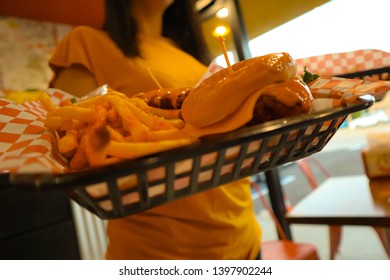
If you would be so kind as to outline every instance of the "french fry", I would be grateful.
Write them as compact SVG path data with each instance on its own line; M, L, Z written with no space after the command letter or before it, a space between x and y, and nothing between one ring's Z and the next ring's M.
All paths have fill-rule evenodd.
M147 134L147 141L150 142L154 142L167 140L182 139L189 138L185 133L179 130L175 129L171 130L167 130L149 131Z
M125 103L127 105L130 110L141 123L152 129L154 129L154 125L155 121L152 115L149 114L142 110L136 106L131 102L128 100L126 100Z
M61 108L63 106L72 106L73 105L71 100L70 99L66 99L60 102L60 104Z
M143 125L141 123L127 106L122 97L113 95L109 95L108 99L111 104L113 108L115 108L119 116L121 117L122 121L123 128L136 139L139 139L140 141L145 138L145 135L148 129Z
M58 144L58 148L61 153L64 154L74 151L78 146L78 139L77 134L78 134L76 130L68 130L66 134L61 138L59 139Z
M118 119L118 115L116 110L112 109L111 109L107 111L107 121L113 123L117 121Z
M50 97L47 93L41 93L38 98L38 99L47 112L49 112L49 113L57 109L57 106L55 106Z
M137 98L132 98L126 102L126 104L129 108L139 120L153 130L166 130L177 129L165 120L159 117L158 117L146 112L134 105L133 100L134 99L139 99Z
M87 167L87 162L88 164L85 147L86 139L83 137L80 141L79 145L76 150L75 153L70 162L70 166L72 170L81 170Z
M109 141L107 153L108 155L124 159L132 159L152 154L160 152L174 148L190 144L194 142L194 140L189 138L183 138L185 139L171 140L160 141L157 145L155 142L137 142L133 143L123 142Z
M103 165L107 165L117 163L123 160L121 158L113 157L109 157L105 159L103 163Z
M58 141L58 151L69 160L70 170L82 170L89 167L93 167L116 163L124 159L132 159L164 151L170 149L193 143L198 140L181 131L184 126L184 121L179 118L180 110L163 110L150 107L146 102L138 98L129 98L125 94L109 89L105 95L97 96L83 100L75 104L68 102L62 104L63 106L57 107L47 99L48 95L42 95L41 100L48 112L47 117L44 121L45 127L56 131L57 135L63 135Z
M89 108L93 108L94 106L99 105L106 107L108 103L106 95L101 95L99 96L95 96L81 101L74 104L74 106L81 107Z
M151 107L142 99L137 97L133 97L128 100L138 107L148 113L150 113L150 111Z
M120 131L115 129L108 125L107 127L106 127L108 131L110 134L111 139L115 141L121 142L125 141L125 140L124 136L120 133Z
M70 119L73 119L86 122L93 122L97 120L97 114L95 110L90 108L79 107L75 106L64 106L57 109L50 112L49 112L48 116L58 116Z
M86 124L84 122L61 117L59 116L46 116L48 117L44 120L44 124L46 128L56 130L62 131L69 130L77 130L83 128Z
M118 130L122 130L123 132L124 128L123 130L123 125L122 125L123 123L121 118L120 117L119 115L116 120L111 122L109 120L108 122L109 126L113 128Z
M152 113L157 116L162 117L166 119L179 119L180 114L180 110L178 109L164 109L152 107L149 107L151 113Z
M181 119L166 119L164 120L172 126L180 130L185 127L185 122Z
M94 167L104 165L107 156L107 152L108 144L110 139L110 135L105 126L97 129L92 130L91 133L84 135L85 141L85 151L88 163L91 167Z
M105 126L107 117L107 109L105 107L98 105L97 105L95 109L97 114L97 119L95 123L93 125L94 127L98 127Z

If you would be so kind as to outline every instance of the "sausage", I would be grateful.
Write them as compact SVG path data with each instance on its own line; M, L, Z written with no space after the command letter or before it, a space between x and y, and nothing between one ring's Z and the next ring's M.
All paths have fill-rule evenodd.
M185 87L183 88L174 88L162 89L152 90L144 93L140 93L134 96L144 100L149 106L162 109L181 109L183 102L189 93L193 89L190 87Z

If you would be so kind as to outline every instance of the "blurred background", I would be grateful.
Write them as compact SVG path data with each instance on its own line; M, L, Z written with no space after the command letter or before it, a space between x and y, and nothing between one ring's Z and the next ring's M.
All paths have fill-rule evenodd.
M225 65L220 45L215 38L220 35L225 37L229 58L234 62L240 59L281 51L287 51L296 59L332 53L346 52L363 49L375 49L386 51L390 48L386 40L384 20L387 16L388 0L336 0L332 1L318 0L278 0L274 1L254 0L198 0L196 6L202 18L204 33L213 56L221 65ZM0 90L46 89L51 73L46 63L54 47L74 25L88 25L100 28L103 18L103 0L85 0L81 2L74 0L62 1L30 0L1 0L0 11Z

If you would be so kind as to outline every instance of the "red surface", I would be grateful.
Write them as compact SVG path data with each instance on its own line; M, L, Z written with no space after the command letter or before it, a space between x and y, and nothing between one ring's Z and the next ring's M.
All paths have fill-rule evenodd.
M10 16L29 19L74 25L87 25L95 27L101 27L104 15L104 0L24 0L1 0L0 9L0 16Z

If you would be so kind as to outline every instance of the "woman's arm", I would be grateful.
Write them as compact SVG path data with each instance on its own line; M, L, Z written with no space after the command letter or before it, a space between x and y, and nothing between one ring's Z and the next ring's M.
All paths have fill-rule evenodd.
M68 68L60 68L55 78L52 82L51 86L55 88L59 89L76 96L81 97L87 94L91 91L95 89L99 86L94 76L83 66L78 64L75 64Z

